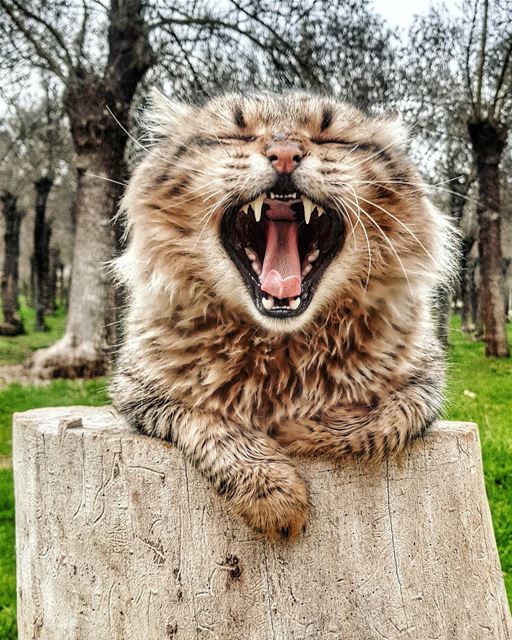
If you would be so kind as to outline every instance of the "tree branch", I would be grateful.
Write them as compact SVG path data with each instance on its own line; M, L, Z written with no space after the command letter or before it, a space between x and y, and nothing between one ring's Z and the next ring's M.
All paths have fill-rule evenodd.
M49 54L43 44L35 38L32 32L28 29L23 21L16 15L11 6L3 0L0 0L0 7L4 9L14 25L24 38L31 46L38 57L45 61L48 65L49 69L58 76L61 80L65 81L66 77L58 61Z
M476 115L479 120L482 115L482 93L483 79L485 67L486 48L488 27L488 0L484 0L484 5L482 21L482 28L480 44L480 51L478 68L477 79L476 108Z
M74 63L63 39L58 30L40 16L37 14L31 11L18 0L10 0L18 10L25 18L33 20L44 27L54 39L61 48L64 55L64 61L70 70L74 69Z
M466 72L466 78L468 94L471 104L472 109L475 116L476 116L476 110L474 96L472 86L470 68L470 59L474 32L476 25L477 16L478 0L475 0L473 16L472 17L471 26L469 35L469 39L466 50L465 68Z
M512 33L511 35L508 47L506 50L500 74L498 80L493 100L490 111L491 115L495 116L499 119L500 115L500 111L497 107L500 93L504 83L509 65L512 55Z

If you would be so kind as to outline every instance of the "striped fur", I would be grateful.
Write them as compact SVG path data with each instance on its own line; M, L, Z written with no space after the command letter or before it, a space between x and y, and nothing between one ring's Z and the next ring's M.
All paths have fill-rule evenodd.
M249 525L273 538L299 534L308 515L308 495L289 455L320 454L335 457L351 454L375 461L399 452L413 439L421 435L442 410L444 369L441 350L434 335L431 313L433 291L450 276L454 238L448 222L428 201L419 174L404 153L404 134L397 119L372 119L344 104L304 94L242 96L233 94L218 98L200 108L173 102L156 95L147 126L155 143L133 175L123 203L129 231L129 247L117 264L119 276L129 290L128 329L111 390L115 406L143 433L173 441L208 479L230 509ZM307 153L295 175L300 189L330 203L344 216L347 236L344 247L325 272L310 307L299 317L280 321L258 314L237 270L219 242L219 227L224 207L235 201L244 202L270 186L274 172L264 154L265 146L277 132L301 141Z

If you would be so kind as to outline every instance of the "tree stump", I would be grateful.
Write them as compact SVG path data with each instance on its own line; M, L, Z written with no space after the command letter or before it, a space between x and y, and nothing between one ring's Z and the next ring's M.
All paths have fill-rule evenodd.
M310 487L313 509L307 532L294 543L270 544L230 517L199 475L170 444L134 433L110 408L78 407L34 410L14 416L14 449L18 574L19 640L201 640L371 640L430 639L463 640L509 639L512 628L483 481L477 426L464 423L437 423L425 439L416 443L399 459L372 468L347 459L341 465L323 460L297 462Z

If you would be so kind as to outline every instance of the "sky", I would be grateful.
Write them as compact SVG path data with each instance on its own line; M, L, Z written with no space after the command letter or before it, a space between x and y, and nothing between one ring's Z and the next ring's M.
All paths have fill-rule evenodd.
M376 11L389 21L391 25L406 29L410 26L414 15L426 13L432 3L432 0L373 0L372 3Z

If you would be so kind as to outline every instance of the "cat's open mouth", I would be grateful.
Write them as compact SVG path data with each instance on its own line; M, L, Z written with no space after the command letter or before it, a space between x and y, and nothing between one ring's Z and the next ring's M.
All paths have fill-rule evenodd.
M344 234L342 221L337 214L299 193L280 193L266 192L241 206L231 207L226 210L221 223L221 241L244 278L257 309L264 315L279 318L286 318L300 315L309 305L323 272L342 246Z

